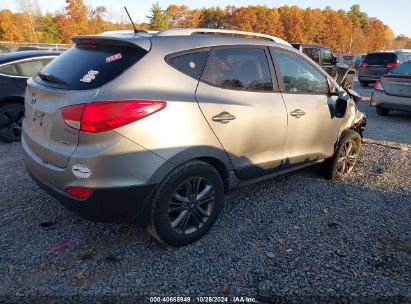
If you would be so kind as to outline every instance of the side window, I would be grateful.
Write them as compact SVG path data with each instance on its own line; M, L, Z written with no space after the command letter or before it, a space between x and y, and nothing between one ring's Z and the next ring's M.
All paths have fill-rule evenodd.
M201 80L207 83L224 88L230 89L256 91L273 91L273 86L268 61L264 49L260 48L232 48L228 49L217 49L208 61L206 69Z
M18 63L21 73L21 75L26 77L30 77L39 72L45 65L43 62L44 59L34 59L36 60L27 61Z
M208 54L207 50L202 52L195 52L174 57L167 60L173 67L182 72L188 75L197 79L199 77L204 65Z
M333 63L333 56L331 51L326 49L324 49L323 52L323 64L328 64L332 65Z
M304 48L303 50L303 54L304 53L314 61L318 63L320 62L320 57L319 50L314 48Z
M274 54L279 70L280 77L283 83L285 92L305 94L303 93L325 94L328 93L328 87L325 76L324 76L313 67L302 59L287 53L277 51Z
M0 73L8 75L18 75L18 72L15 64L10 64L0 67Z

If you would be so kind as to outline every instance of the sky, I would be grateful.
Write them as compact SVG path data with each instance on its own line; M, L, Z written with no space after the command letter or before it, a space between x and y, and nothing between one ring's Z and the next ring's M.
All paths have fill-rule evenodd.
M347 10L354 4L360 4L361 10L366 12L371 17L377 17L390 27L396 35L403 34L411 38L411 0L393 0L389 1L385 0L341 0L337 1L325 0L303 0L297 1L287 0L283 1L279 0L273 0L269 1L257 0L242 1L236 0L213 0L203 1L183 0L165 1L159 0L160 7L166 8L169 4L186 5L190 8L198 8L216 6L224 7L227 5L244 6L261 4L271 7L276 7L284 5L296 5L303 8L309 7L322 9L329 5L335 9L342 9ZM152 4L157 1L142 0L144 1L134 0L84 0L85 3L94 7L102 5L106 6L110 12L115 12L115 14L121 14L124 6L126 6L135 22L143 22L147 21L146 15L148 15ZM44 12L48 11L52 12L63 9L65 5L65 0L38 0L41 7ZM13 11L17 11L17 0L0 0L0 9L7 8Z

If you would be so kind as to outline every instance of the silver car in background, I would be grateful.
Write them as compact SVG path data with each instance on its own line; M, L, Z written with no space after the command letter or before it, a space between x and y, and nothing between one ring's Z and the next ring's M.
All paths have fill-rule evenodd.
M384 116L388 115L390 110L395 110L411 112L411 61L402 64L385 75L375 83L371 98L371 105L376 107L377 114Z
M109 222L133 222L145 227L158 240L171 246L181 246L197 240L211 228L223 207L224 196L231 188L320 163L330 179L344 177L351 173L359 156L365 117L355 106L356 92L342 90L316 63L281 39L265 35L232 31L201 29L174 29L153 33L107 33L103 35L74 37L75 46L64 53L28 82L25 99L26 117L23 123L22 143L26 168L36 182L70 210L88 219Z

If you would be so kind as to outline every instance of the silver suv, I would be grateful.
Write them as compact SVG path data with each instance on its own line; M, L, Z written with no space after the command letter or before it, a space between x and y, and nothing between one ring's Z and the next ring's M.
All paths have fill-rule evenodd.
M133 222L145 227L158 240L171 246L180 246L197 240L211 228L223 207L224 195L233 187L296 170L320 162L331 180L351 173L359 155L365 116L357 110L354 100L360 97L352 91L344 91L313 61L280 39L265 35L231 31L200 29L175 29L152 33L109 33L97 36L74 36L75 46L65 52L29 81L25 97L26 116L23 123L22 143L26 168L36 182L70 210L88 219L109 222Z

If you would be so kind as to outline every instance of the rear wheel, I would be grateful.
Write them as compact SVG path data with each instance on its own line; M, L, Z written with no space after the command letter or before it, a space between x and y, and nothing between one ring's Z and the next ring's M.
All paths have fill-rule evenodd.
M376 109L377 114L381 116L386 116L388 115L390 110L388 109L382 108L377 106Z
M224 188L222 179L217 170L209 164L199 161L193 161L175 169L161 184L152 202L151 219L148 231L156 239L165 244L172 246L181 246L196 241L206 234L216 221L223 207L224 197Z
M369 83L368 82L360 81L361 88L362 87L368 87Z
M22 125L22 121L24 117L24 104L15 102L10 102L0 106L0 140L10 143L11 142L16 142L20 141Z
M338 147L331 158L326 160L323 164L324 173L329 179L333 180L345 177L349 175L353 170L358 159L361 147L361 136L357 132L350 130L346 130L341 137Z

